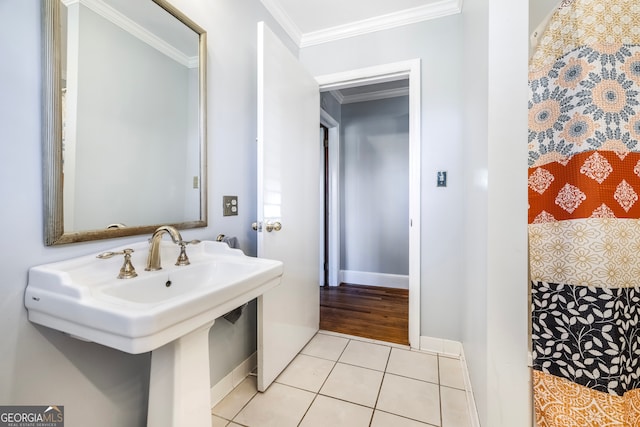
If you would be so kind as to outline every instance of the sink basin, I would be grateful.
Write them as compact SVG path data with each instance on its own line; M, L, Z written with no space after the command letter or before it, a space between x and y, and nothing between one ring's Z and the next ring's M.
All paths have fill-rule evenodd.
M123 304L153 304L168 303L200 293L208 293L212 287L217 287L217 292L234 292L233 287L223 285L227 283L236 283L254 274L261 264L241 262L233 259L220 259L215 261L208 262L197 265L192 265L187 268L177 268L171 272L162 272L158 274L150 274L139 280L132 286L127 280L119 280L116 284L97 288L94 293L98 297L112 297L111 302Z
M187 266L174 266L180 248L168 241L161 243L162 271L144 271L149 243L143 242L111 249L118 252L128 247L133 249L132 262L139 276L128 280L116 278L124 258L119 255L109 259L97 259L96 254L30 268L25 298L30 321L67 333L81 339L95 342L133 354L152 351L210 322L231 310L259 296L278 284L283 271L282 262L245 256L240 250L229 248L225 243L206 241L187 247L191 264Z

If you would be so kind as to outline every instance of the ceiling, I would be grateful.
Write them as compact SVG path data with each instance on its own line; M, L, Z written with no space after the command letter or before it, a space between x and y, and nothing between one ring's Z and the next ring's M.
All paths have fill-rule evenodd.
M306 0L260 0L263 4L296 43L301 47L305 47L354 36L449 15L461 12L463 0Z

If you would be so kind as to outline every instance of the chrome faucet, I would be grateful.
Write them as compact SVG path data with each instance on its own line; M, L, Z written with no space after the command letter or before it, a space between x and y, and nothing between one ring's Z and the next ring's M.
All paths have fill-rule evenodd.
M167 226L162 226L156 229L152 235L150 242L146 268L144 269L147 271L153 271L162 269L160 251L160 243L164 234L168 233L174 243L182 246L183 242L181 235L175 227L166 225Z

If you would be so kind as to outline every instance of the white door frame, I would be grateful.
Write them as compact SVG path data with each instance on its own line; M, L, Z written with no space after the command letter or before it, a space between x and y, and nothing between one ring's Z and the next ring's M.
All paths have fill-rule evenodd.
M412 348L420 348L420 294L421 288L420 271L421 249L420 245L421 229L421 193L420 189L421 175L421 104L420 100L421 90L420 82L421 70L420 59L404 61L320 76L315 76L321 92L365 85L405 79L409 79L409 222L410 226L409 235L409 341ZM330 196L333 209L339 201L337 192ZM330 223L332 227L340 219L333 218Z
M339 286L340 254L340 208L339 185L340 179L339 174L340 154L339 146L340 138L340 124L327 112L321 108L321 112L320 123L328 128L329 160L329 189L328 187L329 219L328 223L329 233L328 239L329 251L329 259L321 262L328 262L328 282L329 286ZM319 283L324 284L324 270L322 267L320 272L321 276ZM324 239L321 237L321 246L324 245ZM325 230L320 235L324 236Z

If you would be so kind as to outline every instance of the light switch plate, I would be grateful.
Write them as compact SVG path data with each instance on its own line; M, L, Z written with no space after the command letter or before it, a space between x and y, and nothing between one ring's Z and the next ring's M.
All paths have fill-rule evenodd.
M445 171L438 171L437 174L437 187L446 187L447 185L447 172Z
M223 196L223 216L238 216L238 196Z

